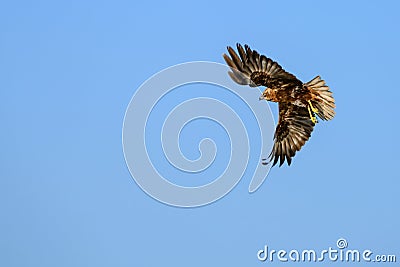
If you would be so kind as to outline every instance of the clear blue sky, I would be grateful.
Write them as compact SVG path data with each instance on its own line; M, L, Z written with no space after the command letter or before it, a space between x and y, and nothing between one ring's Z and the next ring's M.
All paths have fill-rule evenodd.
M350 248L370 249L377 253L396 254L400 262L399 230L400 176L398 171L399 125L398 113L400 90L398 82L400 55L399 4L395 1L332 1L328 2L296 1L198 1L194 2L110 1L7 1L0 5L0 265L7 266L257 266L272 264L259 262L256 257L257 251L267 244L274 249L322 249L333 246L338 238L346 237ZM135 90L154 73L178 63L197 60L221 62L227 45L246 43L273 58L305 82L319 73L331 87L337 102L337 115L332 122L318 124L310 141L296 157L291 167L273 168L263 186L254 195L246 192L251 177L245 177L232 192L212 205L193 209L174 208L157 202L142 191L133 180L125 164L121 142L122 124L125 110ZM303 263L281 263L301 267Z

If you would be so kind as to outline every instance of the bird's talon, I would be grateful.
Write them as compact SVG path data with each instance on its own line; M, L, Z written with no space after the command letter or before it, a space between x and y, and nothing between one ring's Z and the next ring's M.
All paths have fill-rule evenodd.
M312 107L311 103L309 100L310 105L308 106L308 110L311 121L315 124L317 123L317 120L315 116L314 117L314 113L313 115L311 111Z
M308 100L308 102L312 111L315 113L318 113L318 109L313 106L310 100Z
M311 117L312 122L315 124L317 123L317 121L316 117Z

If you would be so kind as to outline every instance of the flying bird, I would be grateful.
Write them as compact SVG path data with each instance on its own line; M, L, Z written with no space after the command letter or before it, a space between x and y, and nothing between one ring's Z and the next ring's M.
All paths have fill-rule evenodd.
M274 136L274 144L268 162L263 162L263 165L273 161L273 167L279 161L281 166L286 161L289 166L297 151L299 151L310 137L317 120L316 116L323 120L331 120L335 115L335 101L329 87L325 83L319 75L307 83L303 83L292 74L286 71L276 62L252 49L247 45L244 46L237 44L238 55L233 48L228 46L227 48L229 55L225 54L223 56L226 62L232 70L227 73L237 83L241 85L248 85L252 87L264 86L266 88L260 97L260 100L265 100L274 102L278 102L279 110L279 117Z

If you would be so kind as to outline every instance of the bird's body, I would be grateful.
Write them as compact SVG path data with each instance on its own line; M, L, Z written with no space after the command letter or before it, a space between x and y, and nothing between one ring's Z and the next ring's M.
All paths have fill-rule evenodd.
M266 88L260 98L265 100L279 103L279 118L274 137L274 146L270 156L274 166L280 159L280 165L284 164L285 158L289 166L296 152L300 150L301 148L310 137L314 126L317 122L315 114L323 120L329 120L333 118L335 114L334 110L335 105L332 93L329 88L319 76L307 83L303 83L292 74L287 72L277 63L263 55L259 55L255 50L251 50L246 44L244 49L239 43L237 47L239 55L230 47L228 47L229 56L224 53L224 59L233 71L228 73L234 81L243 85L248 85L252 87L259 86L265 86Z

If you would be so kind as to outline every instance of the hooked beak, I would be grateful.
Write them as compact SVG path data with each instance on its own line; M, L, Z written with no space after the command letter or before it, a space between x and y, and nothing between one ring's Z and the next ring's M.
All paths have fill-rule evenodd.
M259 98L259 100L264 100L264 97L261 95Z

